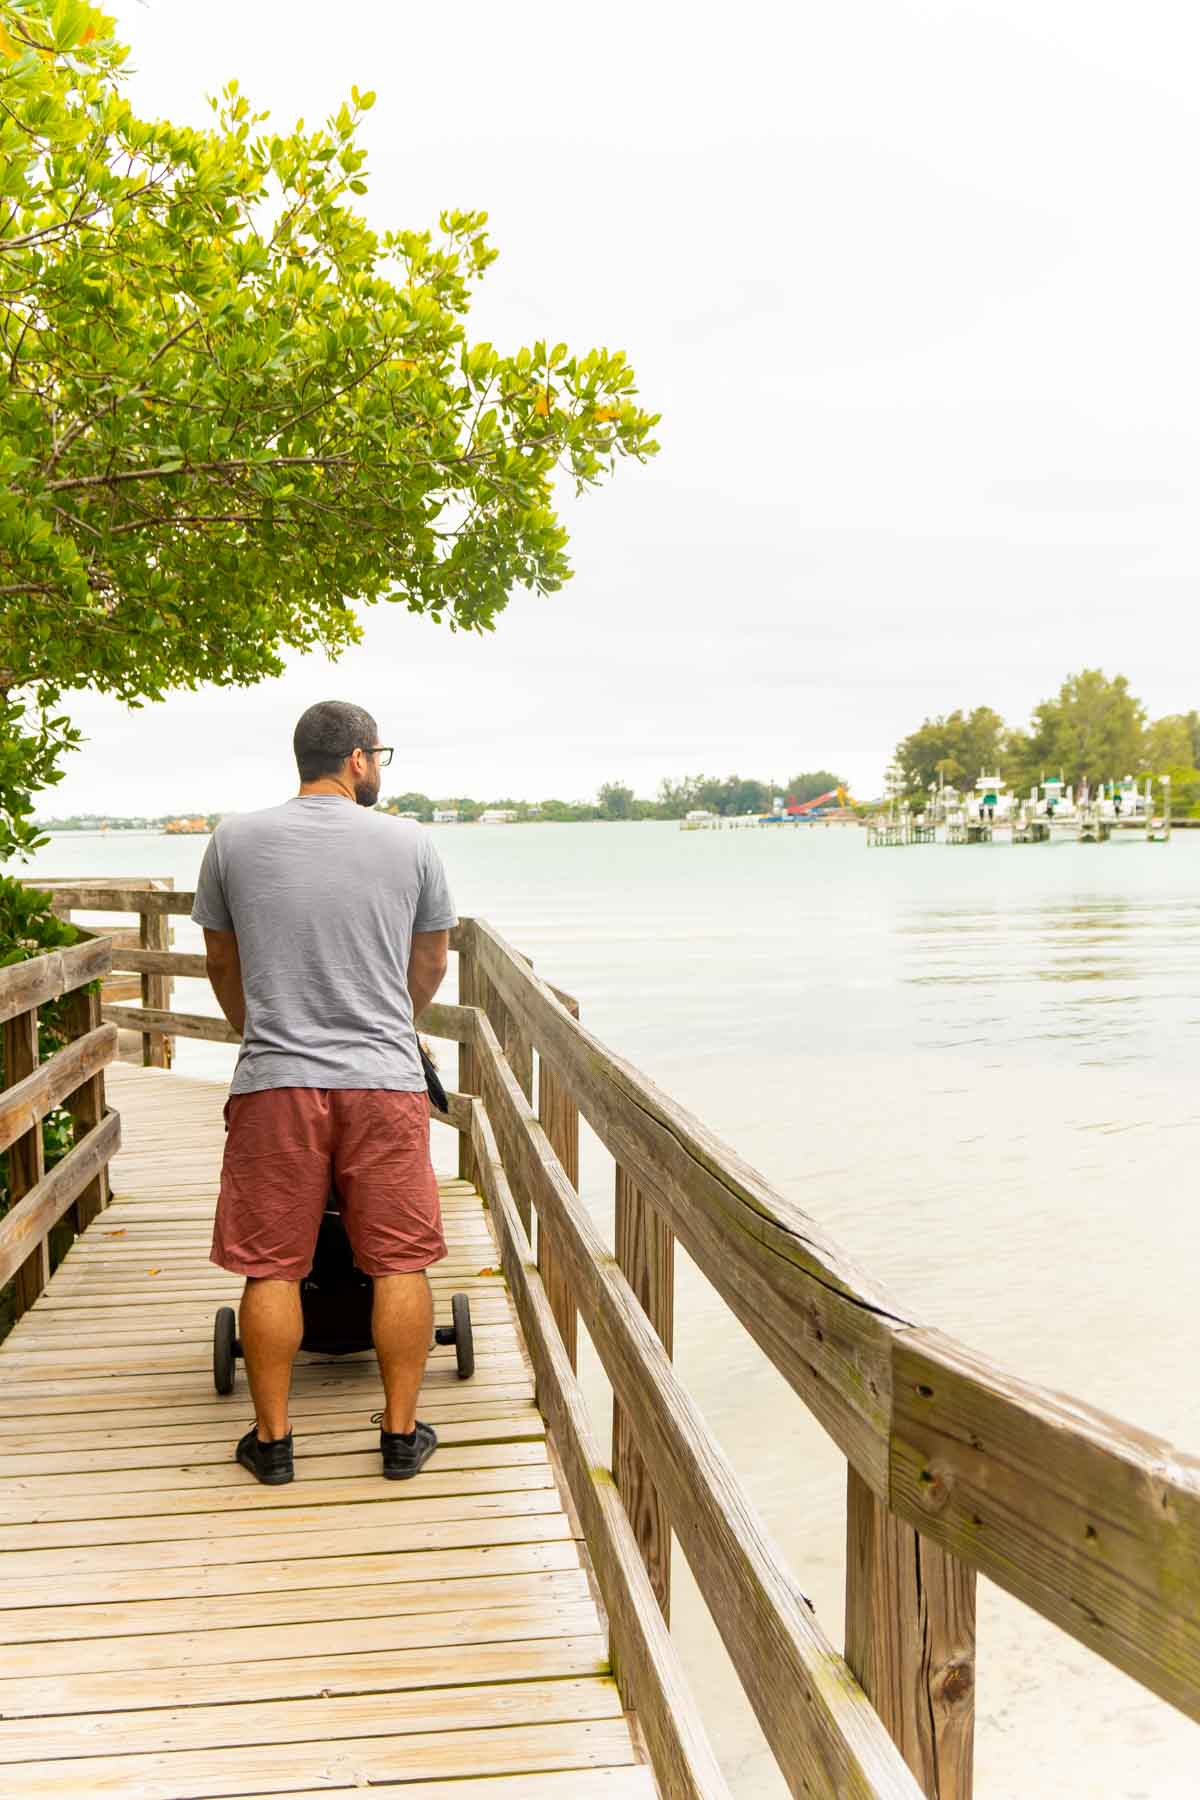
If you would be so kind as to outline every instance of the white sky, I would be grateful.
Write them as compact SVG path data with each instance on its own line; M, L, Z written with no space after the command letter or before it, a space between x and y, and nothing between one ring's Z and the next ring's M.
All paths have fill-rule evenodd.
M315 698L349 697L371 708L398 755L385 790L584 797L613 777L651 794L660 776L702 769L784 778L801 767L834 766L870 795L897 739L929 713L988 702L1017 722L1070 671L1089 664L1125 672L1154 715L1200 704L1196 593L1200 476L1197 333L1198 14L1183 0L855 0L706 7L611 1L600 7L466 0L449 7L298 0L123 0L114 8L137 65L131 95L140 110L202 122L204 97L232 75L281 128L325 117L356 83L379 93L363 139L370 153L369 217L377 226L433 224L442 206L486 207L500 254L473 310L473 333L507 349L539 337L626 348L647 405L663 412L661 457L566 510L577 576L558 597L516 596L493 638L470 641L386 607L368 614L366 644L339 664L299 659L280 681L240 693L208 691L136 713L81 695L73 707L90 740L46 809L133 812L263 805L291 786L290 735L296 715Z

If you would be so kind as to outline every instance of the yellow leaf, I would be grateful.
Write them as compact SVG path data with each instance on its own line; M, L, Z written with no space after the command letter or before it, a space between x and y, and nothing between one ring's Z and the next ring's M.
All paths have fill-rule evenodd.
M103 1234L107 1237L121 1237L126 1235L126 1228L107 1231Z
M543 417L548 416L550 409L550 401L548 389L543 388L539 392L535 407L536 416Z
M159 1268L152 1268L147 1271L148 1276L157 1276L161 1272Z
M396 360L395 366L402 369L413 369L417 367L417 363L411 359L400 358Z
M491 1267L485 1267L477 1271L478 1277L489 1277L499 1275L501 1271L497 1268Z
M93 25L89 25L82 34L81 39L81 45L86 45L94 39L96 35L96 30Z
M0 52L7 57L15 57L17 53L10 36L4 24L0 21Z
M595 412L595 418L598 423L609 422L619 418L619 409L612 407L598 407Z

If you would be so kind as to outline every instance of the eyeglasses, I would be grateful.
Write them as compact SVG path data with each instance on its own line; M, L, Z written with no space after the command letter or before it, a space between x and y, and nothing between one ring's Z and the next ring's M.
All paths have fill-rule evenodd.
M345 754L347 757L353 753L354 749L362 749L366 755L378 757L380 766L385 768L391 764L395 747L352 745Z

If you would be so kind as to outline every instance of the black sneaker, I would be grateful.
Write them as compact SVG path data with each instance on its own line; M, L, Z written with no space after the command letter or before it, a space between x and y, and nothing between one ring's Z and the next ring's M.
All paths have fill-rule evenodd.
M409 1479L418 1474L437 1447L437 1436L433 1426L417 1420L411 1441L405 1434L389 1432L382 1428L383 1413L372 1415L372 1422L381 1424L380 1445L383 1462L383 1478L396 1480Z
M279 1485L290 1483L294 1478L293 1455L293 1437L290 1430L282 1439L265 1442L258 1439L256 1426L252 1425L236 1446L236 1460L262 1483L268 1485Z

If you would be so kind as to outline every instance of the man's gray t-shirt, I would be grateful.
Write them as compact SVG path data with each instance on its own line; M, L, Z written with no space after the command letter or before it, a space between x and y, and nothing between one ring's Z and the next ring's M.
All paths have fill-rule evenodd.
M425 1091L406 976L413 934L450 929L457 920L440 858L424 828L330 795L301 795L273 808L229 818L219 824L204 856L191 917L204 928L236 933L246 1005L245 1034L231 1088L233 1094L284 1087Z

